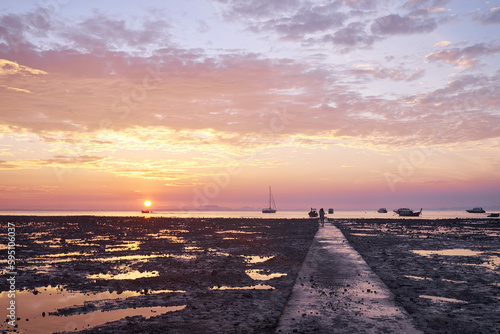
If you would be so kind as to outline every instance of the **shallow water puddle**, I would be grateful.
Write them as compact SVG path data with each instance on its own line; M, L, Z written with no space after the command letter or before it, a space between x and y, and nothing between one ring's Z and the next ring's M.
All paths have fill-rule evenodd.
M251 270L247 270L244 272L254 280L256 280L263 281L288 275L285 273L275 273L265 274L261 272L264 270L256 269L249 269Z
M142 307L115 310L103 312L94 312L69 316L48 316L37 321L26 321L23 319L17 322L19 326L18 333L34 334L39 333L49 333L65 331L79 331L122 319L126 317L141 316L147 319L159 315L170 312L178 311L184 309L186 305L168 306Z
M259 234L260 232L245 231L241 230L226 230L224 231L218 231L215 233L220 234L239 234Z
M253 264L260 263L264 262L273 258L275 256L242 256L244 257L246 262L249 263Z
M271 290L275 289L275 288L269 285L259 284L260 285L248 286L240 287L220 286L215 286L209 289L212 290L258 290Z
M86 302L97 301L111 299L122 299L139 296L143 293L134 291L92 293L72 292L54 287L45 287L37 289L37 294L27 290L16 292L16 318L21 318L15 323L19 324L19 333L51 333L57 331L82 329L99 325L111 321L118 320L127 316L141 315L146 316L150 310L154 310L150 316L157 315L164 313L181 309L186 306L164 307L148 307L132 309L123 309L106 312L102 312L97 309L93 312L85 314L62 316L50 315L49 312L55 312L59 309L72 306L82 305ZM8 296L8 292L2 292L0 295L0 308L6 309L11 299ZM151 294L184 292L186 291L152 290ZM4 322L0 323L0 330L10 329L10 325ZM70 328L65 326L71 324Z
M147 271L141 272L137 270L133 270L135 271L130 271L125 273L115 274L116 275L110 274L100 274L88 275L87 278L90 279L98 279L119 280L125 280L132 279L147 278L160 276L158 271Z
M141 243L142 242L136 241L128 241L122 244L121 244L106 246L105 252L109 252L126 251L129 251L138 250Z
M416 280L431 280L433 279L428 277L424 277L409 275L404 275L404 277L409 278Z
M87 254L79 253L81 252L71 252L67 253L49 254L41 256L40 258L54 258L61 257L78 256L87 256Z
M442 297L425 295L421 295L418 297L422 298L429 299L436 302L445 302L462 303L469 303L466 301L460 300L452 298Z
M441 250L411 250L411 252L415 253L422 256L431 257L432 255L453 256L478 256L482 254L484 252L479 251L475 251L468 249L445 249Z
M157 240L160 239L167 239L172 243L186 243L186 239L182 237L178 236L168 235L163 235L159 233L152 233L145 235L148 237L144 239L147 239L152 238Z
M469 282L465 281L461 281L446 279L441 279L441 281L453 283L458 284L466 284Z
M169 257L174 258L184 259L188 260L196 258L196 256L192 255L183 255L163 254L155 254L151 255L140 255L118 256L114 257L98 258L90 259L91 261L104 262L111 262L123 260L127 261L136 260L147 261L148 259L157 258Z

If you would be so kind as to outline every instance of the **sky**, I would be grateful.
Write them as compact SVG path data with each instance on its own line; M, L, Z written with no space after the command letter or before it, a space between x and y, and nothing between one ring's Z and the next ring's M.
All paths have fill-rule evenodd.
M145 200L151 200L153 210L206 208L210 207L259 209L267 205L270 185L279 211L315 207L358 210L405 207L437 209L481 206L485 208L500 207L500 1L393 0L225 0L117 1L40 0L36 1L0 1L0 210L140 210Z

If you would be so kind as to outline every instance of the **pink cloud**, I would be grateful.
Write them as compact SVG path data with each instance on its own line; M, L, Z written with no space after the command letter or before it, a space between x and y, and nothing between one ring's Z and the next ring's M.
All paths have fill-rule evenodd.
M427 55L427 59L431 61L442 61L450 64L454 64L458 68L467 68L472 67L478 64L479 58L485 56L498 54L500 51L500 45L486 45L482 43L478 43L471 46L460 49L461 48L454 48L442 50L431 54Z
M385 67L325 69L287 59L269 59L264 55L238 51L221 51L215 56L209 56L203 49L183 49L169 44L168 24L163 21L145 19L140 27L132 29L122 22L98 16L79 22L76 27L64 24L54 35L61 44L49 51L40 51L36 45L25 42L23 49L14 50L6 48L0 50L0 57L17 61L19 65L46 73L27 77L7 73L6 79L16 90L0 87L4 95L0 117L3 122L18 129L28 129L47 142L68 141L70 136L55 137L56 132L83 133L157 126L174 129L211 129L241 134L229 141L235 146L245 135L262 132L285 108L289 119L278 135L337 131L338 134L360 138L388 137L377 141L409 145L416 140L422 142L459 141L496 136L493 124L498 117L490 112L499 102L489 96L478 99L470 99L476 92L498 86L490 77L460 92L454 85L465 84L465 77L448 87L419 96L403 96L394 100L362 95L355 86L344 83L352 79L373 80L410 81L420 78L424 71ZM316 16L325 17L317 7L306 9L279 2L272 5L290 13L290 28L296 23L298 28L289 32L297 36L329 28L307 21ZM472 61L478 57L498 51L498 46L476 45L467 48L444 50L428 56L431 61L457 62L462 58ZM471 124L460 124L467 136L449 135L444 139L436 135L434 125L448 126L450 120L457 121L462 117L456 106L465 104L469 119L486 119L492 124L483 124L481 131ZM328 36L332 43L346 44L358 37L367 38L353 44L372 44L364 23L354 22ZM401 33L428 29L425 19L399 16L392 26L389 20L382 31L386 34ZM167 44L144 56L119 50L124 46L138 49L163 43ZM26 28L24 19L8 17L20 31ZM325 13L333 12L340 4L335 2ZM55 23L49 22L46 31L50 32ZM264 15L257 7L252 15ZM433 126L427 128L421 120L429 121ZM446 108L455 110L452 114L443 112ZM372 6L371 1L356 4ZM466 104L474 101L474 108ZM259 1L260 6L271 6Z

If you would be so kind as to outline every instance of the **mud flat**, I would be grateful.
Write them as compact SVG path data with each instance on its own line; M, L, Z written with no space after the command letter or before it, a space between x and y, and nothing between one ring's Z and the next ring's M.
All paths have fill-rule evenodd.
M500 333L500 219L449 219L436 220L414 219L339 219L332 222L340 228L351 245L357 250L372 269L392 291L397 300L413 318L419 329L429 334L446 333Z
M16 271L17 333L172 333L273 333L300 268L318 228L317 222L306 219L192 219L149 217L42 217L0 216L2 229L10 222L16 225ZM3 277L7 271L7 249L2 247L0 261ZM12 328L2 320L0 333L12 333ZM0 282L0 291L9 291L8 282L4 278ZM3 310L8 300L2 292L0 303Z

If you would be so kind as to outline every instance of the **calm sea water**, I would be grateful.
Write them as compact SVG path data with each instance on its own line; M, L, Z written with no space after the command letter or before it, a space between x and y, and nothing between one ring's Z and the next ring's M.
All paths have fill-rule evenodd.
M138 211L0 211L0 215L8 215L47 216L80 216L84 215L99 216L116 216L139 217L143 216L158 217L202 218L212 218L216 217L229 218L309 218L306 211L279 211L273 214L264 214L259 211L153 211L153 213L145 214ZM340 218L384 218L386 219L399 218L399 216L391 211L387 213L379 213L375 211L336 211L332 214L327 214L326 216L333 219ZM451 211L423 210L420 218L425 219L464 218L485 218L490 212L483 214L472 214L465 211Z

